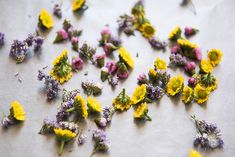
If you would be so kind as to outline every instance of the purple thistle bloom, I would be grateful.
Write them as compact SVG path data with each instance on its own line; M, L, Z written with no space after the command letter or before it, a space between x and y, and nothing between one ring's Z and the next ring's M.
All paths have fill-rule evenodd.
M147 77L144 73L142 73L140 74L139 75L137 79L138 81L138 84L144 84L148 83Z
M187 62L186 63L184 67L185 71L190 74L193 75L195 72L196 65L195 62L189 61Z
M1 47L4 43L5 34L1 32L0 33L0 45Z
M77 71L82 69L83 67L84 62L83 61L80 57L75 57L73 58L72 59L72 68Z
M106 67L108 70L109 74L114 74L116 71L118 67L117 66L115 62L111 61L106 63Z
M154 38L149 39L149 42L151 46L155 49L163 49L161 50L166 51L167 42L166 44L166 42L162 42L158 39L156 37L152 37Z
M6 128L10 127L8 126L14 123L14 121L7 116L4 116L1 122L2 126L2 127Z
M62 13L61 8L59 4L55 4L53 10L53 14L59 18L63 17L62 16Z
M195 87L197 83L197 79L193 77L190 77L188 80L188 85L192 87Z
M25 41L15 40L14 39L12 46L11 44L10 55L17 61L15 62L20 63L24 61L25 57L27 54L28 49L28 45Z
M40 49L41 49L42 46L44 41L44 38L40 36L36 36L34 39L34 44L35 42L34 46L34 50L37 51Z
M29 34L27 38L26 37L25 41L28 45L30 48L33 44L34 40L34 35L33 34Z

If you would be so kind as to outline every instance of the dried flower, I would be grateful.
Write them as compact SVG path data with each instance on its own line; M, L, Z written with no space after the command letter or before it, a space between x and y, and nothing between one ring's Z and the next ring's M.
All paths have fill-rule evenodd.
M124 63L120 63L118 64L117 77L120 79L126 79L128 77L129 73L127 68L125 64Z
M152 38L154 35L156 31L153 25L152 25L148 22L144 23L140 26L140 28L139 29L143 36L147 38L148 39Z
M108 62L106 63L106 67L108 70L109 74L115 74L115 73L117 69L118 68L116 63L113 61Z
M82 83L81 85L84 91L87 95L98 95L102 93L102 88L103 88L101 84L92 82L88 82L88 81L86 82L82 82Z
M175 54L179 53L180 49L180 46L178 45L176 45L172 47L170 51L171 51L171 54Z
M68 39L68 37L69 37L67 32L63 29L62 29L58 31L57 34L56 39L55 37L54 43L58 43Z
M28 45L27 42L18 40L14 40L12 46L11 44L10 54L16 61L16 63L20 63L23 62L27 54L28 49Z
M62 100L64 102L74 101L74 99L78 93L80 93L79 89L75 89L71 91L67 91L66 89L63 89Z
M221 61L222 57L223 54L221 50L214 48L215 49L210 49L208 52L208 59L211 65L214 66L218 65Z
M78 37L72 37L71 39L72 49L76 51L77 52L78 52L79 46L79 41Z
M219 129L216 124L207 123L206 121L202 120L198 120L196 116L194 115L195 116L191 116L191 117L195 124L197 132L196 139L194 140L194 144L195 146L199 146L203 148L208 149L222 148L224 143L221 137L221 134Z
M5 34L1 32L0 33L0 45L1 47L4 43Z
M72 59L72 63L71 63L73 70L78 71L82 69L83 67L84 62L83 61L80 57L73 57Z
M35 42L34 46L34 50L37 51L40 49L41 49L42 46L44 41L44 38L40 36L36 36L34 39L34 44Z
M97 66L102 67L104 66L105 58L105 54L100 54L102 55L96 55L95 57L95 61Z
M119 80L117 76L109 75L108 76L108 81L111 86L114 87L118 85Z
M136 108L136 109L134 113L134 118L139 119L150 121L152 120L148 115L148 108L146 102L141 104Z
M193 62L189 61L188 63L187 61L184 67L185 71L191 75L193 75L195 72L196 65L195 62Z
M44 79L44 83L46 87L44 88L46 88L47 98L49 100L51 100L57 97L58 95L58 93L60 89L58 81L54 79L54 78L49 75L47 75L40 70L38 72L38 80L41 81Z
M108 56L114 51L118 48L116 47L111 43L105 43L103 47L103 49L105 53L106 56Z
M141 85L136 87L136 88L131 99L134 105L135 104L142 102L146 97L147 92L146 91L146 85L144 84Z
M177 53L177 54L172 53L169 58L170 60L170 64L177 66L186 66L184 65L188 62L187 61L186 57L182 56L182 55Z
M39 17L39 20L38 25L43 28L48 29L52 28L54 24L52 16L45 10L41 10Z
M160 99L161 99L164 94L164 90L160 87L158 86L154 87L153 85L147 84L146 86L147 96L148 100L149 98L149 102L154 101L152 100L156 100L156 101Z
M144 4L144 0L138 0L135 4L131 11L131 12L133 15L138 17L139 16L144 16L145 14Z
M163 49L161 50L166 51L166 49L167 43L163 41L162 43L158 38L154 37L153 37L149 39L149 42L152 47L152 48L157 49Z
M87 43L84 43L80 49L79 54L84 58L91 61L93 64L95 63L93 57L94 56L96 52L96 48L94 48L90 47Z
M199 30L191 27L185 27L184 30L184 34L187 38L188 37L195 35Z
M122 15L121 15L117 21L118 23L120 33L122 30L126 35L131 36L129 35L134 35L134 29L135 31L134 24L134 17L126 14Z
M121 93L113 100L113 106L114 106L116 110L118 110L122 111L127 110L131 107L132 103L131 98L125 93L125 89L123 89Z
M103 82L108 78L109 72L107 67L103 67L101 70L101 79Z
M99 41L100 45L103 45L108 42L108 41L111 36L111 32L109 28L107 27L106 27L101 31L100 35L101 33L101 39Z
M78 145L83 145L85 142L87 138L87 136L83 134L80 134L78 138Z
M53 10L53 14L59 18L63 17L62 16L62 12L61 7L59 4L55 4Z
M200 61L202 59L202 55L201 48L195 48L193 52L194 52L194 56L196 56L194 58L198 61Z
M40 128L39 134L46 134L53 133L54 132L54 128L58 127L58 123L56 121L48 119L49 118L46 118L43 120L43 124L41 130Z
M143 73L141 73L140 75L139 73L138 79L137 77L138 83L139 85L143 84L147 84L148 82L147 76Z
M171 78L168 84L167 85L167 93L172 96L174 96L182 91L184 84L184 78L180 75L177 76L172 78Z
M73 27L71 23L71 21L70 21L66 19L65 19L63 23L63 29L67 32L69 31L67 30L73 29Z

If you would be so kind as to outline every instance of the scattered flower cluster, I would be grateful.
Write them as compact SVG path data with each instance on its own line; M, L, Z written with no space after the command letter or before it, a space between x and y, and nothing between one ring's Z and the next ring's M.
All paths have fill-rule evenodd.
M10 52L10 56L11 56L15 59L16 63L20 63L24 61L27 55L30 51L30 47L34 46L34 50L35 52L41 49L44 39L40 36L39 35L37 31L35 34L29 34L27 38L24 40L23 41L19 40L14 40L11 46Z
M102 88L103 88L101 84L87 81L86 82L82 82L82 83L81 85L84 90L84 92L88 95L98 95L102 93Z
M116 37L113 35L108 27L105 27L101 32L101 39L99 41L99 45L102 46L104 51L106 55L107 56L111 55L113 51L114 51L120 48L121 47L121 43L122 43L120 38Z
M44 9L42 10L41 11L39 15L39 17L38 26L43 29L50 29L54 26L54 22L52 16Z
M72 45L73 50L77 51L78 53L79 45L79 36L81 35L82 31L83 30L75 29L73 26L70 21L65 19L63 23L63 28L58 31L57 32L56 38L54 39L54 43L59 43L65 41L70 40Z
M43 81L44 78L44 82L47 95L47 99L50 100L51 100L57 97L58 95L58 93L60 89L58 81L54 79L54 78L49 75L47 75L40 70L38 71L38 75L37 77L39 81Z
M195 124L197 132L196 139L194 140L194 144L195 146L199 146L203 148L208 149L222 148L224 144L223 140L222 140L220 131L216 124L212 124L205 122L207 121L202 120L198 120L196 116L194 115L195 116L191 116L191 117Z
M18 101L14 101L11 103L10 114L7 116L6 117L3 113L3 118L1 122L1 123L4 128L8 128L10 125L22 122L25 120L25 112L23 107Z

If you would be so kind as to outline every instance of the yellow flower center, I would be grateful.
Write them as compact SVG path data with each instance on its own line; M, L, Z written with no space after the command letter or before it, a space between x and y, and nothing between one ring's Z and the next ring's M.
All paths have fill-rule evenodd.
M204 90L199 90L198 93L199 98L201 99L205 99L207 96L207 92Z
M212 52L210 56L210 60L215 61L216 61L218 57L216 52Z

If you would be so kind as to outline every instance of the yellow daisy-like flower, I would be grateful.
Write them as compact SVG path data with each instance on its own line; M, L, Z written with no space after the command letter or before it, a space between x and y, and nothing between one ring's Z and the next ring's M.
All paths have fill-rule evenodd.
M206 73L211 73L213 71L213 67L209 61L205 59L202 59L199 67L200 67L201 72Z
M19 102L17 101L13 101L11 104L11 114L16 120L20 121L24 121L25 119L25 113L23 108Z
M215 90L218 86L218 80L216 79L214 83L215 84L210 85L207 87L206 87L210 92Z
M140 26L140 31L144 37L148 38L148 39L154 36L154 35L156 31L154 27L154 26L149 23L145 23Z
M157 72L153 69L151 69L153 68L149 69L149 75L153 76L151 77L156 77L157 76Z
M131 68L135 67L134 66L134 61L130 53L123 47L122 46L119 50L119 58L127 65Z
M50 75L61 84L62 84L67 81L72 77L72 69L70 64L69 63L67 54L68 52L69 51L65 50L53 61L53 66L54 66L52 70L50 71Z
M185 39L178 39L177 42L181 48L186 49L193 50L198 47L196 44L190 42L189 40Z
M223 54L221 50L215 48L208 51L208 60L212 66L216 66L217 65L221 62L222 56Z
M151 121L151 119L148 115L148 107L146 102L141 104L136 108L136 110L134 112L134 118L139 119L145 119Z
M72 9L73 11L77 11L81 9L85 3L85 0L74 0L72 4Z
M40 24L42 24L45 28L49 29L53 27L54 24L52 16L45 10L41 10L39 17Z
M76 135L77 134L69 130L65 129L64 130L60 128L55 128L54 131L55 133L58 137L59 138L63 140L67 141L75 137Z
M178 76L171 78L167 85L167 93L171 95L171 96L175 96L176 94L180 93L182 89L184 84L184 80L183 76L179 75Z
M113 100L113 105L115 108L116 109L122 111L127 110L131 107L132 103L131 98L127 95L125 93L125 89L123 89L121 93Z
M195 101L199 104L201 104L207 101L209 97L210 92L207 88L202 86L199 84L198 83L194 89L194 97Z
M141 85L136 87L136 88L131 99L134 105L135 104L136 104L144 100L146 96L146 91L147 93L146 89L146 85L144 84Z
M89 96L87 102L87 104L89 111L94 112L99 112L99 114L102 110L102 108L100 104L97 100L92 97Z
M87 118L88 114L86 106L86 101L82 98L80 94L77 94L75 98L75 103L74 101L75 105L74 103L75 108L79 114L80 115L84 118Z
M202 157L200 153L194 150L190 150L190 157Z
M159 58L157 58L154 63L155 68L159 70L167 70L167 66L166 61Z
M176 26L170 33L168 37L169 40L174 41L175 41L181 37L181 32L182 32L179 26Z
M182 100L185 104L189 103L192 99L193 96L193 92L192 88L191 88L188 86L184 86L182 94Z

